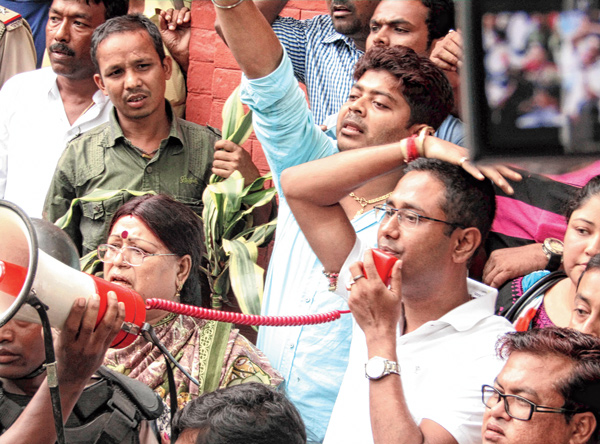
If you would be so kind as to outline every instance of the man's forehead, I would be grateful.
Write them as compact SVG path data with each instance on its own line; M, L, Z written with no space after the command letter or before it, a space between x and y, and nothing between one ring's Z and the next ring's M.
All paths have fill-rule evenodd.
M445 198L445 191L444 184L432 174L426 171L410 171L403 176L398 182L390 198L391 203L398 204L397 202L422 201L425 197L437 200Z
M103 2L96 3L96 1L92 0L87 1L83 0L54 0L51 5L50 9L59 12L67 12L73 15L86 15L90 17L98 13L105 14L105 7Z
M369 69L354 83L353 88L357 88L362 92L366 92L372 94L376 94L392 96L394 100L398 101L400 98L405 101L402 91L402 87L398 79L388 71L380 69L377 70Z
M99 43L97 48L98 58L106 58L110 64L113 49L115 44L120 46L120 42L126 40L130 42L135 41L136 45L134 52L130 53L128 59L132 60L141 61L158 56L157 52L151 37L145 29L136 29L132 30L114 32L108 35Z
M541 395L543 393L557 392L557 387L560 381L564 380L572 370L572 362L567 357L558 355L553 353L536 353L529 351L514 351L509 357L504 367L497 378L497 383L503 387L507 392L528 393Z
M411 23L414 25L425 25L429 10L420 0L382 0L377 7L374 12L372 19L373 20L385 22L393 22L400 19Z

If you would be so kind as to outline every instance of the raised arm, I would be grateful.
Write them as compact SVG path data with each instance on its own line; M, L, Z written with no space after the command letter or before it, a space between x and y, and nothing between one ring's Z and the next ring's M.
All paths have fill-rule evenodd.
M347 151L328 157L296 166L285 170L281 180L283 192L292 211L299 225L314 251L321 261L326 271L331 272L339 271L355 242L355 234L350 222L339 202L353 190L373 179L398 170L404 166L406 150L401 141L393 144ZM477 178L483 179L481 172L469 162L464 160L468 154L466 149L428 135L425 139L423 150L425 157L436 158L461 165Z
M222 36L228 45L240 67L249 79L264 77L272 72L278 67L283 55L283 49L277 37L271 28L269 23L254 3L249 0L214 0L216 16L222 32ZM269 0L269 4L277 1Z

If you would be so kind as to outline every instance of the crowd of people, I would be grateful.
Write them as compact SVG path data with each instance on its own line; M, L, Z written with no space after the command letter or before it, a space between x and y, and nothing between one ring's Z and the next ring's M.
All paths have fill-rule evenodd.
M253 112L253 128L268 162L278 194L277 228L262 300L262 315L292 316L350 309L335 322L289 327L260 327L256 345L230 324L151 309L145 316L156 337L195 381L171 365L144 335L121 349L108 348L125 319L125 306L109 291L105 315L97 324L99 297L85 294L75 301L63 329L54 333L58 376L48 379L42 326L13 319L0 327L0 443L54 443L56 438L49 386L59 382L67 442L130 443L302 443L571 444L598 443L600 431L600 160L558 176L546 176L502 165L478 166L470 160L460 113L460 73L463 43L452 0L325 0L330 13L303 20L279 16L286 0L213 0L217 28L242 70L240 98ZM209 308L211 295L203 282L202 196L212 173L226 178L237 169L250 184L260 175L249 154L214 128L185 121L185 79L189 65L192 16L189 3L140 0L53 0L37 5L48 10L43 52L2 79L18 32L34 47L27 21L0 3L0 197L51 223L69 215L62 235L74 257L97 253L104 280L133 290L141 296ZM376 266L381 251L396 261L385 279ZM488 41L499 32L498 18L486 17ZM13 241L1 237L0 260ZM43 240L49 228L40 223L37 235ZM157 12L155 3L170 3Z

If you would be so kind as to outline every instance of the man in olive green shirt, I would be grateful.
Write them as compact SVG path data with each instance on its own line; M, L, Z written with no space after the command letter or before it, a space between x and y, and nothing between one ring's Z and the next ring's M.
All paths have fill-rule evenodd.
M98 86L111 100L115 107L108 122L89 131L69 143L58 164L44 205L44 216L54 222L67 212L73 199L84 197L96 189L109 190L151 191L168 194L191 207L200 215L202 208L202 194L210 177L215 144L220 138L216 130L176 118L169 103L164 98L166 81L171 75L171 59L164 54L161 36L155 25L142 15L130 15L111 19L96 29L92 38L92 56L98 72L94 77ZM66 230L84 254L94 250L104 241L110 220L117 208L132 196L128 191L120 191L103 201L86 202L84 198L73 209L73 217Z

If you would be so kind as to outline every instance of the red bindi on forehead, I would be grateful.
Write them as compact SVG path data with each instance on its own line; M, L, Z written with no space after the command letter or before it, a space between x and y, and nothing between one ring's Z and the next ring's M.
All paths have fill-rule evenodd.
M123 230L125 231L122 231L121 236L123 239L127 239L127 238L129 234L127 230Z

